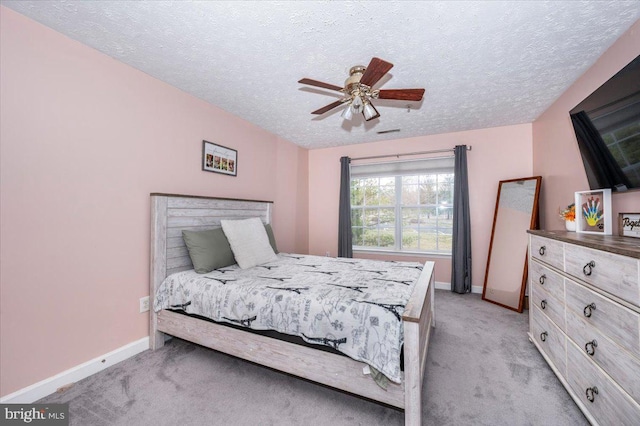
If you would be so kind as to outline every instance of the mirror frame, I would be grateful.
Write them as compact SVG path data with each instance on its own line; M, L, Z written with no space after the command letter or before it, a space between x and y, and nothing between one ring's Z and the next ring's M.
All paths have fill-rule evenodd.
M538 229L538 206L542 177L540 176L534 176L525 178L502 180L499 183L490 241L482 295L481 299L521 313L524 307L524 299L528 275L528 240L524 243L527 247L525 254L524 265L517 308L491 299L487 296L487 285L491 268L498 268L500 264L491 264L497 220L500 204L500 199L503 184L522 181L535 180L536 184L533 203L529 225L527 229L516 230L515 232L521 232L525 233L529 229ZM504 263L504 258L500 260ZM518 261L515 258L513 262Z

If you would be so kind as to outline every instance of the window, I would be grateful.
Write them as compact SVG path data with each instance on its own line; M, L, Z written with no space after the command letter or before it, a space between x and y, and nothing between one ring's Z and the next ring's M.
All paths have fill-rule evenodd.
M424 252L444 254L451 254L452 241L453 179L454 181L453 157L438 158L396 162L359 165L351 165L351 215L354 250L380 250L402 252Z

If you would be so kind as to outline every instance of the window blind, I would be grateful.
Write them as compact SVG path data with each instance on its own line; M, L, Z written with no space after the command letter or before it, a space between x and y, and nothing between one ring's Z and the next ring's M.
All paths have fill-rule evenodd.
M358 165L351 164L351 178L380 177L397 176L416 175L428 173L454 173L454 156L447 156L445 157L439 157L424 159L406 160L387 162L373 163Z

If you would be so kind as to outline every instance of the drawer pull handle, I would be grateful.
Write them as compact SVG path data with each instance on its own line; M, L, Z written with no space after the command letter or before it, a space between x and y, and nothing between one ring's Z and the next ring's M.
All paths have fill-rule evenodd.
M542 285L544 285L546 277L546 275L541 275L539 279L539 283Z
M546 255L545 254L546 248L545 246L541 246L539 249L539 254L542 256Z
M595 339L585 344L585 350L588 355L593 356L595 353L595 349L597 346L597 342Z
M584 308L583 312L584 316L588 318L592 316L592 311L597 309L595 303L591 303Z
M546 298L544 301L543 299L540 303L541 308L544 310L546 307L547 303Z
M593 403L595 399L595 395L599 394L598 393L598 388L594 386L595 387L587 388L586 391L586 396L589 401Z
M548 335L549 334L545 331L540 334L540 338L542 342L545 342Z
M590 276L592 273L592 269L596 266L594 261L590 261L590 262L586 264L583 268L583 272L586 276Z

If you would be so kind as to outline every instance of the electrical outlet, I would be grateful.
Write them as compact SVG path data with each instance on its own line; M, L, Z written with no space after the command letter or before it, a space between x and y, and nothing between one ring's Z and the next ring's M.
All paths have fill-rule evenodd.
M139 303L139 309L140 313L143 313L149 311L150 307L149 304L149 296L145 296L145 297L140 298Z

